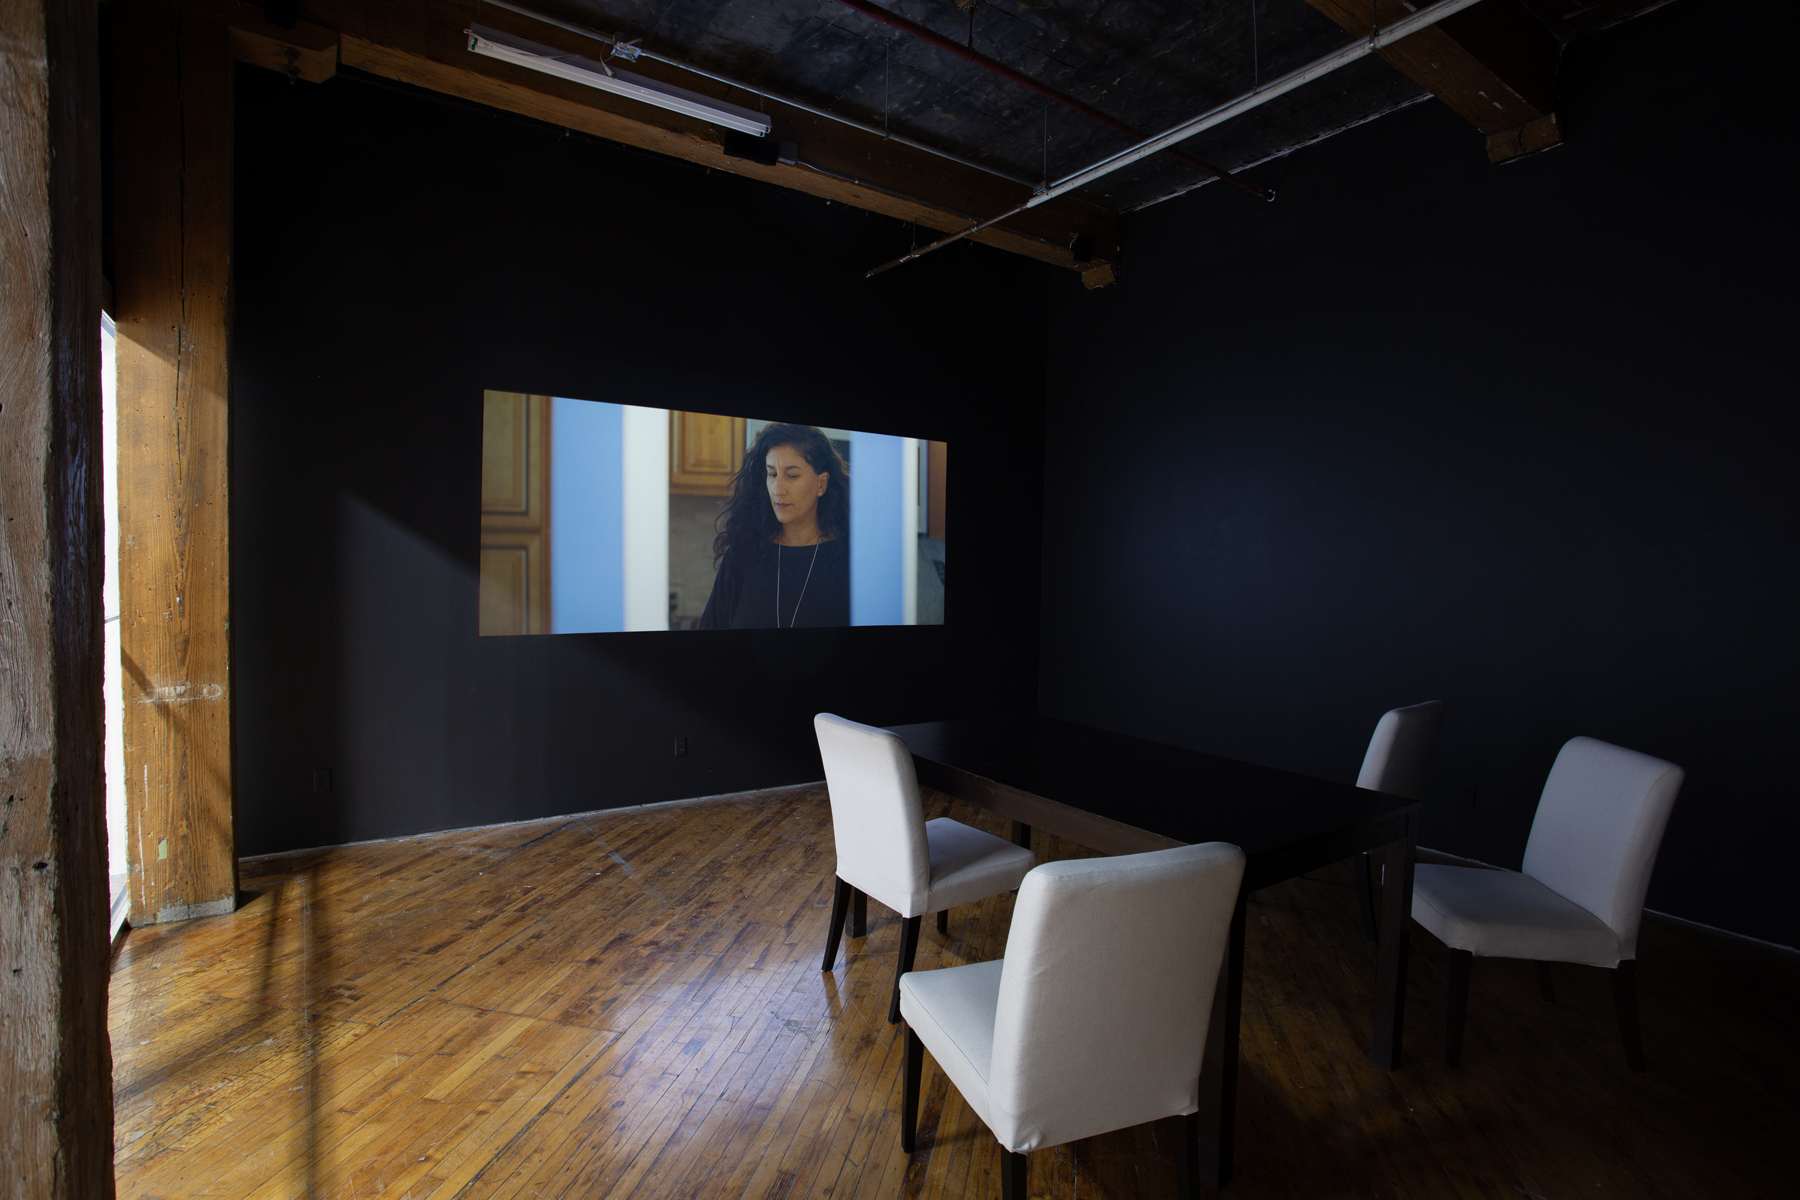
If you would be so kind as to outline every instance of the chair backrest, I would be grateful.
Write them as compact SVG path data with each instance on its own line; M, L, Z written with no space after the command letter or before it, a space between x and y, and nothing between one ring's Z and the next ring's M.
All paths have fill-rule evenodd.
M1446 709L1445 702L1433 700L1389 711L1379 720L1367 750L1357 781L1357 786L1412 799L1422 798L1427 767Z
M921 913L930 887L930 862L922 805L910 751L902 739L888 731L821 712L813 720L826 776L838 860L836 876L905 916Z
M1562 746L1548 777L1533 822L1521 870L1600 918L1620 936L1625 958L1635 958L1635 943L1649 880L1671 810L1686 775L1682 768L1666 761L1587 737L1575 737Z
M1037 867L1024 878L1015 904L1001 976L989 1082L998 1138L1015 1151L1054 1145L1170 1115L1193 1112L1209 1020L1245 862L1241 849L1227 843L1208 843L1134 855L1056 862Z

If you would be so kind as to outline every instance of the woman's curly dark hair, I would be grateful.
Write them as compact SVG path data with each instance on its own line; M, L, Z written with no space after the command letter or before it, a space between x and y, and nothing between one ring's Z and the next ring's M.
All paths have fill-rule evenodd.
M827 487L817 506L819 528L826 537L834 539L848 537L849 471L827 435L816 427L783 423L768 425L760 431L733 478L728 499L715 524L717 532L713 545L715 569L726 558L750 555L769 543L781 530L768 496L766 481L766 456L774 447L793 446L815 472L828 475Z

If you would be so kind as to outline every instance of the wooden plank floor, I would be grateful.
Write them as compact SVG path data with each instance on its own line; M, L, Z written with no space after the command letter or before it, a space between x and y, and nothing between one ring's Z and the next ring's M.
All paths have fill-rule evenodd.
M822 788L591 816L245 862L246 903L234 915L130 932L115 962L111 994L120 1198L737 1197L999 1197L996 1144L928 1059L919 1153L903 1156L898 1143L900 1040L884 1019L899 922L871 903L869 932L828 975L819 971L834 852ZM1258 892L1250 907L1237 1197L1747 1197L1792 1195L1800 1079L1794 984L1664 926L1646 929L1641 964L1648 1076L1625 1071L1602 972L1562 968L1557 1006L1542 1003L1527 964L1477 963L1463 1070L1441 1066L1446 953L1424 934L1415 938L1406 1065L1392 1076L1366 1064L1374 949L1362 942L1347 868ZM1169 1145L1156 1127L1129 1130L1031 1155L1032 1197L1166 1197L1175 1194ZM1001 955L1012 898L953 911L948 939L925 923L917 964L923 970ZM933 794L927 807L1004 834L995 818ZM1039 834L1041 859L1086 853Z

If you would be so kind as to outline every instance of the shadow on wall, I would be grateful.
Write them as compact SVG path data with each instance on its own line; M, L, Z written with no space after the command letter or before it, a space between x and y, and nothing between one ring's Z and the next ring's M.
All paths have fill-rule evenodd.
M336 609L329 624L313 613L308 641L327 655L301 683L317 698L307 715L325 719L302 735L311 755L280 774L278 792L262 772L240 806L239 853L327 845L727 792L818 778L816 753L793 756L789 726L802 724L819 701L812 695L838 672L841 629L754 630L671 640L651 634L518 638L476 636L478 572L359 496L339 492L328 571L336 581ZM690 680L722 672L747 682L742 690L693 694ZM676 733L691 737L699 754L677 758L670 745ZM284 698L250 690L258 711ZM329 771L326 791L311 790L318 770ZM253 739L268 732L254 721L246 730ZM767 687L788 689L772 702Z

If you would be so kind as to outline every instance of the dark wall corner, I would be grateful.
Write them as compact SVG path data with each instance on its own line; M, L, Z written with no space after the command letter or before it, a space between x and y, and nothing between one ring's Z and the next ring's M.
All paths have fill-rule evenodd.
M1124 229L1123 283L1098 294L1052 296L1040 707L1045 713L1328 777L1353 779L1374 722L1387 707L1438 697L1451 705L1433 769L1423 840L1443 850L1516 867L1548 767L1565 739L1583 733L1668 758L1688 769L1650 894L1653 908L1783 944L1800 941L1800 914L1780 884L1799 818L1785 752L1798 716L1788 682L1800 665L1791 604L1800 578L1792 339L1794 246L1775 98L1796 17L1787 5L1676 3L1572 46L1563 65L1567 146L1491 168L1472 129L1437 102L1422 103L1257 169L1281 194L1271 206L1213 186L1136 214ZM1672 147L1705 147L1707 170L1688 169Z

